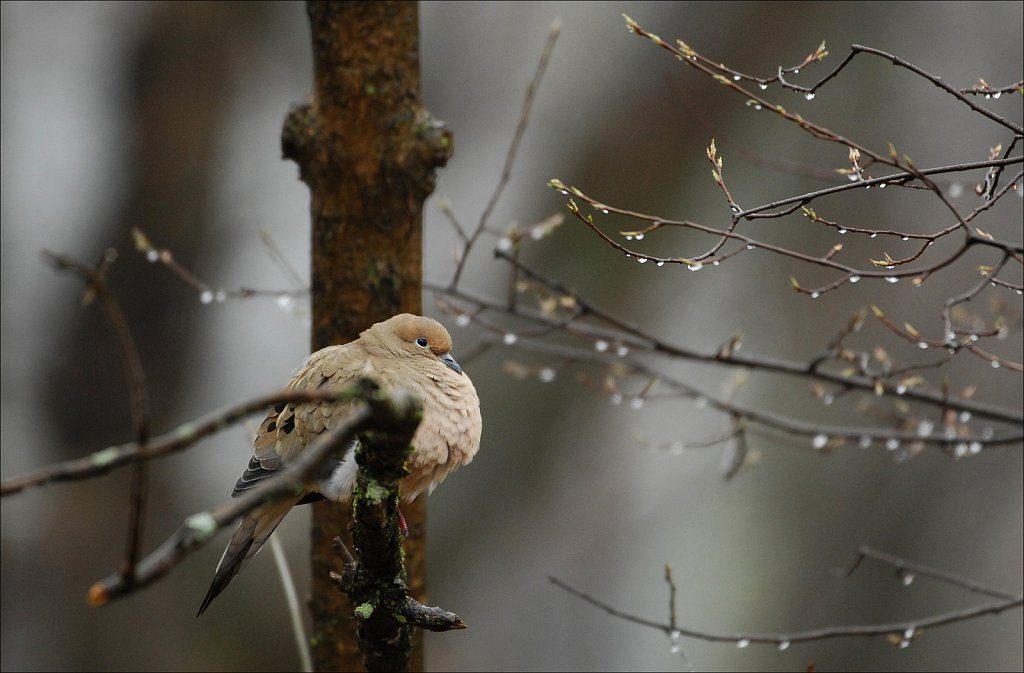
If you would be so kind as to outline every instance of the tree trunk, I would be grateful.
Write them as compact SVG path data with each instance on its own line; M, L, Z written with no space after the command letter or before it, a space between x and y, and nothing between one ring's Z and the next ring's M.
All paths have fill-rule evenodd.
M312 350L351 340L370 325L402 312L421 313L422 205L435 186L435 169L445 164L452 150L450 134L421 107L418 39L418 6L411 2L310 2L308 6L315 68L313 100L291 108L282 131L284 157L295 160L311 193L312 239ZM329 573L343 564L331 543L338 534L347 537L348 507L328 502L313 505L311 610L313 618L312 651L315 670L362 671L349 600L330 582ZM425 498L403 508L410 532L406 545L410 588L417 599L425 602ZM416 634L411 670L423 670L422 637Z

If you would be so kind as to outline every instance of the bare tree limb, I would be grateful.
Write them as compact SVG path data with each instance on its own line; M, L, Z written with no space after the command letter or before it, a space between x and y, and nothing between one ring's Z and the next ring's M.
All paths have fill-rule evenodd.
M94 297L98 298L111 325L115 332L122 356L129 390L132 425L135 442L138 446L145 446L149 438L151 420L149 398L142 361L126 318L118 302L108 287L106 281L107 273L117 257L117 250L108 247L97 265L91 268L68 257L47 251L42 252L43 259L59 270L75 272L85 280L86 287L82 295L82 304L89 304ZM130 484L129 524L125 555L121 568L121 576L128 582L133 582L141 550L147 498L147 471L144 463L139 462L133 466Z
M872 559L893 566L904 585L912 583L916 576L924 576L962 588L974 593L978 593L1006 601L1016 600L1015 595L986 586L970 578L964 577L944 570L932 568L867 546L862 546L852 564L844 573L847 578L856 570L864 559Z
M331 401L337 402L353 399L350 391L299 390L285 390L244 402L181 425L169 432L153 438L143 447L134 442L108 447L83 458L52 464L28 474L3 480L0 486L0 496L4 497L53 482L80 480L99 476L119 467L134 464L187 449L200 440L230 426L251 414L265 411L277 403L289 403Z
M1018 595L1009 599L956 611L952 611L916 620L867 625L835 626L811 630L786 633L723 633L675 627L669 623L662 623L625 612L574 588L555 577L549 577L549 581L556 586L615 617L643 626L661 631L675 640L682 636L710 642L721 642L730 643L742 648L754 643L775 645L780 649L788 649L792 644L851 637L887 636L900 646L905 647L925 630L978 618L985 615L995 614L1024 606L1024 595Z
M301 490L323 461L336 453L343 452L347 444L373 420L380 432L387 432L388 423L394 420L387 405L376 384L365 380L356 387L357 394L366 402L355 405L351 414L334 428L324 433L293 461L263 484L235 499L188 518L177 532L141 561L133 582L129 582L119 573L98 581L89 590L89 603L94 606L101 606L149 585L167 574L187 556L207 543L219 529L268 501Z

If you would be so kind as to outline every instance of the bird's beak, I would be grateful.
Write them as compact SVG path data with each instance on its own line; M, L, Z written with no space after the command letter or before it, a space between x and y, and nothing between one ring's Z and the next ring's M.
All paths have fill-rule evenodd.
M450 353L445 353L438 358L447 366L459 374L463 374L462 368Z

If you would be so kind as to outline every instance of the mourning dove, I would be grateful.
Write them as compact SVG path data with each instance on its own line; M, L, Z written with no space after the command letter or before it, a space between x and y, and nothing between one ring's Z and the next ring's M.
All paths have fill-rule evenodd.
M416 394L423 402L423 418L413 438L414 449L407 463L409 474L401 480L401 498L408 502L425 492L429 494L452 470L471 461L479 448L482 425L478 396L471 381L450 353L452 341L446 329L434 319L402 313L370 327L351 343L326 347L312 354L287 387L293 389L327 387L343 389L362 377L373 378L385 388L402 387ZM335 460L300 494L259 507L244 517L231 539L217 567L215 577L197 614L201 614L256 553L294 505L324 498L341 502L350 500L357 469L352 442L341 460ZM301 453L319 434L339 423L351 407L347 403L319 402L276 405L260 425L254 443L254 455L233 490L233 497L252 488Z

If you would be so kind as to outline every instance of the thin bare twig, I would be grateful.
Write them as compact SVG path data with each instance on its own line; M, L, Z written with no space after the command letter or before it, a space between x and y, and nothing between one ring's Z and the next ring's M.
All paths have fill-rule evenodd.
M889 636L897 643L905 647L921 632L928 629L978 618L985 615L996 614L1024 605L1024 596L1018 595L1006 600L939 614L916 620L867 625L835 626L811 630L786 633L723 633L690 629L659 622L628 613L576 589L555 577L549 577L549 581L556 586L615 617L643 626L661 631L675 639L681 636L712 642L723 642L745 647L755 643L776 645L779 649L786 649L792 644L841 638L856 637Z
M106 280L108 272L117 257L117 251L111 247L105 251L100 261L94 268L68 257L47 251L42 252L43 259L59 270L71 271L82 277L86 284L82 297L83 303L88 305L94 297L98 298L110 324L115 332L122 356L129 391L132 426L135 443L139 446L145 446L149 438L150 426L150 406L143 365L135 341L120 305L108 287ZM147 499L147 482L146 467L144 463L138 463L133 467L130 482L130 499L128 532L125 555L120 572L127 582L133 582L136 568L141 551Z
M177 531L140 562L134 581L128 584L120 573L97 581L88 591L89 605L100 607L115 599L128 595L153 583L166 575L188 555L201 548L223 527L270 500L294 493L304 485L323 461L348 443L374 414L369 405L357 405L347 417L335 427L323 433L293 461L264 483L239 497L210 509L190 516Z
M573 292L509 255L498 251L496 256L518 266L523 274L547 286L554 292L572 297L577 317L594 316L617 330L619 338L626 338L633 349L640 349L687 360L757 369L800 377L815 378L841 387L877 392L878 381L859 376L846 376L821 369L814 361L804 364L757 356L752 356L735 353L728 355L700 353L657 337L620 319L613 314L594 305L577 293ZM941 407L966 405L965 409L976 415L1019 425L1024 424L1024 413L966 400L952 400L945 396L918 390L899 390L897 384L883 384L882 393L905 399ZM544 316L517 312L519 316L551 325L556 322ZM585 327L573 321L571 326L585 333ZM461 294L468 298L472 295Z
M340 401L349 400L351 396L348 391L286 390L247 401L207 415L194 421L182 424L172 431L150 439L145 446L140 446L134 442L105 448L82 458L55 463L28 474L3 480L0 484L0 497L4 497L53 482L88 479L108 472L119 467L146 461L152 458L168 455L190 447L200 440L224 429L253 413L262 412L277 404L326 401Z
M452 290L457 287L470 253L477 240L486 227L487 221L511 178L512 170L517 156L520 143L527 127L534 100L561 29L561 21L555 20L549 28L548 37L533 77L528 87L517 127L508 151L499 181L487 204L482 212L476 228L467 237L452 214L450 217L465 242L449 286Z
M872 559L893 566L896 570L904 584L910 584L916 576L924 576L962 588L969 591L1008 601L1018 598L1012 594L989 587L969 578L900 558L894 555L865 546L861 546L854 561L848 569L844 572L844 576L849 577L859 566L864 559Z
M213 288L192 272L179 263L169 249L156 247L140 229L133 227L132 232L136 249L144 254L148 262L161 264L188 286L198 293L200 302L204 304L218 303L231 299L245 299L255 297L269 297L291 299L308 296L309 290L282 257L280 252L265 233L261 233L261 238L273 261L284 268L286 274L293 277L299 285L298 289L285 290L273 289L256 289L243 286L236 289Z

